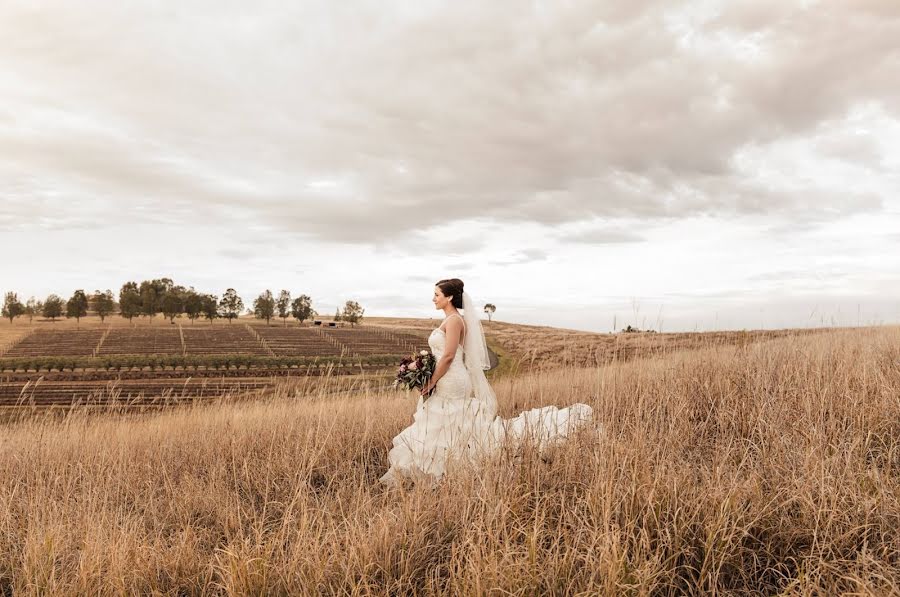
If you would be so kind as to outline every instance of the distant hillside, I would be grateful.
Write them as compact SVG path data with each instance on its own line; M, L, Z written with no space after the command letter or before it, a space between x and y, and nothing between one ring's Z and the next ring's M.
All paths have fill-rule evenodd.
M598 333L532 325L482 320L489 346L500 356L502 370L531 370L547 366L565 365L590 366L665 353L722 345L744 344L788 336L795 336L819 333L831 328L704 332L653 333L649 332L627 333ZM367 324L427 335L434 328L440 325L441 318L424 319L414 318L384 318L372 317L365 320Z
M81 323L64 319L53 322L37 318L31 323L19 319L12 325L0 325L0 355L11 357L32 350L29 345L33 343L39 346L32 354L45 353L44 347L70 343L74 346L83 344L88 355L94 345L97 355L112 351L121 353L136 352L118 346L140 346L139 353L213 353L224 348L227 353L259 353L273 356L347 354L401 354L427 345L428 334L440 325L443 317L423 318L367 317L347 336L352 327L347 324L339 324L339 328L321 328L305 323L273 321L270 326L252 317L243 316L232 324L221 321L192 323L180 317L173 326L165 318L137 319L132 324L120 317L109 317L103 325L96 316L82 318ZM557 366L593 366L674 351L720 345L743 344L780 337L813 334L824 330L813 329L660 333L598 333L524 324L482 320L492 355L493 375ZM35 332L62 332L68 330L76 333L59 336L60 341L44 342L45 333L26 339ZM367 330L384 330L370 338ZM110 329L113 333L103 336L100 328ZM318 317L325 322L331 321L331 317ZM139 344L132 336L141 336ZM122 328L134 330L127 333Z

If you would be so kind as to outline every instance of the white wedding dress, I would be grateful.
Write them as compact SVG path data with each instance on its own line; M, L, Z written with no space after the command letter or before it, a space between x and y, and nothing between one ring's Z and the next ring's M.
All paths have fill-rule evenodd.
M390 468L379 480L388 485L396 485L401 475L430 476L434 482L442 477L451 459L461 457L473 460L479 456L496 451L506 442L515 442L529 435L539 450L563 440L576 428L591 421L593 412L589 404L577 403L565 408L546 406L526 411L508 420L497 416L488 403L473 396L472 380L464 362L464 349L461 342L449 369L436 383L435 390L427 399L419 397L413 419L413 423L394 437L388 456ZM443 356L447 334L440 328L435 328L429 336L428 343L437 360Z

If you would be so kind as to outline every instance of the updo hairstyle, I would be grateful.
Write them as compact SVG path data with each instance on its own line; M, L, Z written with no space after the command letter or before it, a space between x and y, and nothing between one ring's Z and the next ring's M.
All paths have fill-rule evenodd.
M464 285L463 281L457 278L439 280L435 285L439 287L444 296L448 297L452 296L451 303L456 309L463 309L462 293L463 295Z

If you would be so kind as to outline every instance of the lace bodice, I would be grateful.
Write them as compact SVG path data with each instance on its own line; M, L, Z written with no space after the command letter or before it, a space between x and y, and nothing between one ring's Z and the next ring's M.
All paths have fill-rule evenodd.
M439 327L433 330L429 337L428 342L432 352L438 360L443 355L446 345L446 332ZM457 347L456 355L451 366L456 365L458 361L462 365L464 354L463 343L464 335Z
M457 347L455 356L446 372L436 383L436 388L442 399L465 399L471 395L471 382L464 361L464 350L461 342ZM433 330L428 339L429 346L436 359L440 359L444 355L446 344L446 332L439 327Z
M441 328L435 328L430 335L428 341L429 346L436 358L440 358L444 353L446 345L446 334ZM454 365L457 361L457 357L462 362L464 351L462 344L461 343L457 345L456 358L454 360Z

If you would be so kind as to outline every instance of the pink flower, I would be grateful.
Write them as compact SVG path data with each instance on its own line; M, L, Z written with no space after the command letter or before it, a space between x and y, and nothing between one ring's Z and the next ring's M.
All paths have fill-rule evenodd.
M414 362L409 365L409 369L412 370L417 370L418 366L417 363Z

